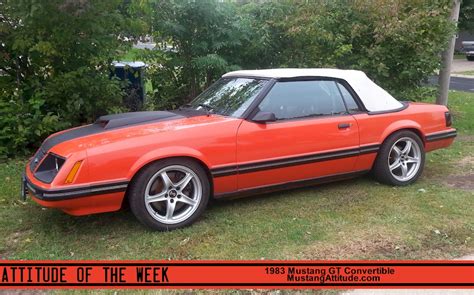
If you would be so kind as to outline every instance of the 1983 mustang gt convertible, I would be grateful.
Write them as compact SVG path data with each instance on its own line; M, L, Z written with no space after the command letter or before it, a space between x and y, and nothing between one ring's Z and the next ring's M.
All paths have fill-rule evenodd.
M239 71L228 73L190 103L175 111L140 112L102 116L93 124L59 132L48 137L27 165L23 183L22 195L30 194L41 206L58 208L72 215L81 215L119 210L125 202L129 203L132 211L142 223L156 230L171 230L191 224L203 213L210 198L232 197L350 178L372 170L376 180L389 185L407 185L419 178L423 170L426 152L449 146L453 141L457 131L451 127L451 115L445 106L397 101L360 71L328 69L274 69L268 70Z

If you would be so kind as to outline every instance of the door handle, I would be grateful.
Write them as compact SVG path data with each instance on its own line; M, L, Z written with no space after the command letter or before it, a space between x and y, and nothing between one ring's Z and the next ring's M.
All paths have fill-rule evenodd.
M339 129L346 129L351 127L353 125L350 123L339 123L338 126Z

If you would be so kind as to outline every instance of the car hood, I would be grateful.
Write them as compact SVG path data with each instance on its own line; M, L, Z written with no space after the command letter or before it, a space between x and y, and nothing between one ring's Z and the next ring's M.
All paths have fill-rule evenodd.
M184 128L196 128L203 125L213 124L224 121L233 120L237 120L233 118L214 115L208 115L200 111L164 111L142 112L136 112L102 116L95 123L88 125L70 129L53 134L44 141L40 149L44 154L51 152L66 156L70 153L80 150L96 146L127 139L161 133Z

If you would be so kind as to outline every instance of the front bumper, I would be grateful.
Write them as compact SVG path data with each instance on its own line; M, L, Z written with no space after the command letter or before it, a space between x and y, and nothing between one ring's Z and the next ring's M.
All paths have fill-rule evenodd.
M76 186L68 188L56 189L46 189L35 185L24 173L21 186L21 195L22 199L25 199L27 194L32 194L38 199L46 201L58 201L79 198L114 193L121 192L125 192L129 182L113 182L95 185L90 185Z
M467 55L465 56L474 56L474 51L468 51L464 53Z
M122 206L128 182L120 182L97 185L79 186L63 189L46 189L34 184L28 177L28 175L24 175L21 184L21 197L24 201L28 194L34 201L44 207L60 209L68 214L77 216L93 214L97 213L110 212L119 210Z

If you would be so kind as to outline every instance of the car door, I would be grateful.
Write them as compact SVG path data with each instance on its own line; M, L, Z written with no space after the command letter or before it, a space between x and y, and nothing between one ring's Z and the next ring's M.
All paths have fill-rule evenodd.
M308 80L306 81L281 81L276 83L258 106L254 112L270 112L275 114L276 121L272 122L260 123L255 122L250 119L243 121L239 128L237 136L238 190L276 185L291 182L317 180L353 172L358 155L359 145L359 139L357 123L348 110L342 96L339 83L331 80Z

